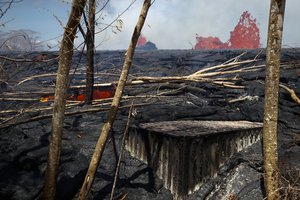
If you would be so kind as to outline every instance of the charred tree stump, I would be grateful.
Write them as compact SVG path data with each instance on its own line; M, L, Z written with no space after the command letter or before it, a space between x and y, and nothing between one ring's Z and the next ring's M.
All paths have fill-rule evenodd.
M126 147L132 156L137 158L148 164L163 182L163 186L171 191L174 200L181 200L186 199L188 195L199 189L208 179L216 177L220 167L236 153L250 146L260 140L262 129L262 123L243 121L214 121L181 120L177 121L170 121L143 123L136 125L132 125L129 130Z

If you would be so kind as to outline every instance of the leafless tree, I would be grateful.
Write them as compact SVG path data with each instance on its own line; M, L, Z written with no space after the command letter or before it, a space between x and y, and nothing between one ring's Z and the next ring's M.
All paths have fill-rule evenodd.
M62 134L63 129L64 117L66 98L66 94L68 83L71 61L73 53L73 46L76 33L86 2L86 0L72 0L72 8L69 17L65 30L60 50L59 66L58 70L56 83L54 105L53 104L52 131L49 147L48 159L43 192L43 198L47 200L52 200L55 198L56 188L56 183L58 174L58 170L60 154Z
M264 117L263 140L263 146L264 168L265 171L264 178L265 189L267 194L267 199L270 200L280 199L279 186L278 154L277 151L277 139L278 105L279 82L280 74L280 61L281 47L283 27L285 4L285 0L271 0L269 19L268 37L267 44L266 72L265 87L265 94Z
M116 90L116 92L111 105L111 108L108 114L108 118L103 127L99 138L94 151L83 185L82 185L79 197L80 200L85 200L91 188L94 178L94 176L99 165L109 133L114 122L119 106L125 86L131 65L136 45L146 18L149 9L151 5L151 0L145 0L137 23L134 30L129 47L128 48L122 70Z
M92 102L93 95L94 75L94 53L95 47L94 49L95 43L94 44L95 32L95 10L96 4L95 0L89 0L88 5L88 17L87 32L86 36L87 52L87 62L86 81L86 95L85 102L88 103L88 104Z

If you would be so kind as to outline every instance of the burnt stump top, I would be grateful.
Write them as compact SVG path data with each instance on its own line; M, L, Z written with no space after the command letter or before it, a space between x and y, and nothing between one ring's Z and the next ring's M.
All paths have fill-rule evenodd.
M197 137L215 135L215 134L232 132L245 131L255 129L262 129L263 124L259 122L241 121L216 121L182 120L177 121L169 121L157 122L145 123L139 124L139 128L152 132L160 133L165 135L169 135L175 137Z

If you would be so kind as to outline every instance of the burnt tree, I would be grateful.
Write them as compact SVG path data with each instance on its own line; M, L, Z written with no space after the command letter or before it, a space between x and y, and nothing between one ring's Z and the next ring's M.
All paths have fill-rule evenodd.
M109 133L113 124L119 107L123 92L127 79L131 65L134 53L135 48L143 26L149 9L151 5L151 0L145 0L137 23L134 30L131 40L130 44L126 53L125 61L124 63L114 97L108 115L108 119L104 124L100 136L98 140L92 157L90 163L86 176L79 195L79 199L82 200L86 199L89 192L91 188L94 178L94 176L99 165Z
M96 5L95 0L89 0L88 5L88 16L87 31L86 35L85 40L87 47L87 61L86 80L86 90L85 103L89 104L92 102L93 98L93 94L94 76L94 48L95 28L95 9Z
M50 200L55 199L56 187L56 183L58 174L58 170L60 154L62 135L64 119L66 97L71 61L73 53L73 45L78 25L79 25L81 16L86 2L86 0L73 0L72 7L67 24L65 28L64 34L60 49L60 53L59 64L56 82L55 95L54 103L53 107L52 124L52 130L50 142L49 147L48 159L45 177L43 192L43 199Z
M285 0L272 0L270 8L268 33L266 67L265 90L264 117L263 140L263 146L264 168L265 171L264 176L264 182L265 188L267 195L267 200L280 199L279 186L278 156L277 147L278 104L280 69L280 61L281 47L283 27L284 13L285 7Z

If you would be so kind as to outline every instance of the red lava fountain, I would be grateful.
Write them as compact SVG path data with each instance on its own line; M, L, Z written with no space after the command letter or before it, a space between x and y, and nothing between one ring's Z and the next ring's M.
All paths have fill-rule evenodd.
M253 19L249 12L245 11L241 16L239 21L237 25L235 26L234 30L230 32L230 38L227 42L223 43L218 37L202 37L197 35L196 38L197 44L196 42L195 49L252 49L259 48L260 46L260 38L259 29L256 23L256 19Z
M137 42L137 47L140 47L146 44L147 42L147 38L143 35L141 34Z
M224 44L218 37L206 37L196 36L197 44L195 45L195 49L219 49L223 48Z

